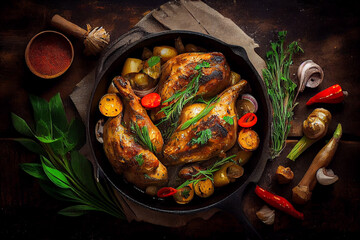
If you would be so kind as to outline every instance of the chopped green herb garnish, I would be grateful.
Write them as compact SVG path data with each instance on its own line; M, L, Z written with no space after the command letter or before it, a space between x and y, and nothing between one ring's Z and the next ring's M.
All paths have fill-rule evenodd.
M161 58L159 57L161 56L154 56L150 57L147 61L147 62L150 68L151 67L152 67L159 63Z
M224 116L223 118L225 121L226 122L231 125L235 124L234 123L234 118L235 116L232 117L228 116Z
M144 161L142 153L140 153L140 154L135 156L135 159L139 165L140 167L144 162Z
M210 129L207 129L200 131L196 134L198 137L199 138L192 138L189 144L191 145L198 144L203 145L207 143L212 136L212 133Z

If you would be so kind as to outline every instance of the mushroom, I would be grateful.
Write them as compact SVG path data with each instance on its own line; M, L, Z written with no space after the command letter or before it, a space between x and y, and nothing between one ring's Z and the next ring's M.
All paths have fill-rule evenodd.
M330 185L334 183L339 179L337 175L335 175L333 171L331 169L327 169L323 167L319 169L316 174L317 181L322 185Z
M276 177L277 179L280 184L284 184L288 183L294 178L294 174L290 168L291 167L286 167L279 165L276 171Z
M274 223L275 217L275 210L270 209L267 205L264 205L260 210L256 212L256 216L264 223L268 225L272 225Z
M100 119L96 124L95 129L95 135L98 142L102 143L104 142L103 139L103 130L105 122L104 119Z
M314 88L320 85L324 78L324 73L322 69L319 65L315 63L311 60L306 60L300 65L298 69L297 74L299 81L299 92L303 92L305 88L305 86L307 87Z

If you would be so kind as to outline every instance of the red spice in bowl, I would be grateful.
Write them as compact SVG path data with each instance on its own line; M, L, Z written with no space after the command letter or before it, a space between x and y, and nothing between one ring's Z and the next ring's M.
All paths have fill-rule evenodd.
M36 75L42 78L48 79L57 77L63 74L70 66L73 60L74 51L71 43L63 34L53 31L44 31L34 36L30 41L27 47L25 52L25 56L26 62L30 70Z

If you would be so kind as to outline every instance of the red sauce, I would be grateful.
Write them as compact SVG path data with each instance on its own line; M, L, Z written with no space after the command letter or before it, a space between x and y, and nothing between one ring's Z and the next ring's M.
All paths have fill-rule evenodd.
M29 60L34 70L41 74L50 76L59 73L63 71L71 64L72 58L72 53L71 48L68 41L60 35L53 33L44 33L35 38L30 46L29 51Z

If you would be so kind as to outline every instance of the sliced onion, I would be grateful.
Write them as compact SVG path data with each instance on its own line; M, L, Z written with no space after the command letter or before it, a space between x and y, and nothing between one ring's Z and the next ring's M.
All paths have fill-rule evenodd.
M142 98L143 97L146 95L157 91L158 87L158 83L156 86L150 89L146 90L137 90L133 89L134 92L137 96Z
M324 78L324 73L322 69L319 65L315 63L311 60L306 60L300 65L298 69L297 74L299 81L299 91L302 92L304 91L305 87L315 88L321 84Z
M255 111L252 113L256 113L258 109L258 103L256 99L252 95L248 94L243 94L242 96L241 94L241 99L245 99L250 101L254 106L255 107Z

